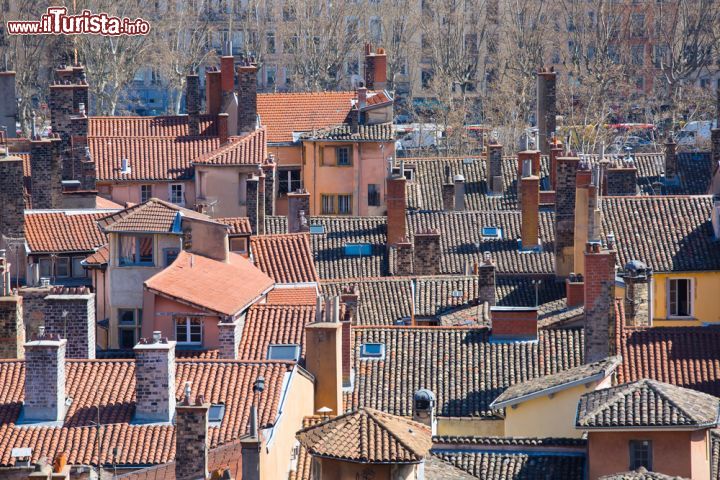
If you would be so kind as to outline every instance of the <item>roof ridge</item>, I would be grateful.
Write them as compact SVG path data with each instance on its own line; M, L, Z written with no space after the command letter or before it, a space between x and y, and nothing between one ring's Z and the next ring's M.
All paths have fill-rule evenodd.
M684 415L686 419L695 422L695 416L687 411L673 399L668 396L669 392L664 391L668 387L680 389L684 387L680 387L651 379L644 379L643 383L653 390L652 391L661 397ZM694 393L685 392L685 394L692 395L696 393L699 393L703 395L708 395L701 392L691 391Z
M611 387L607 389L595 390L586 394L588 396L596 392L601 392L604 390L614 390L611 394L611 401L613 405L621 399L626 397L628 393L634 392L637 387L638 382L632 382ZM608 402L601 402L591 411L585 414L583 418L595 418L601 411L607 407ZM578 409L578 417L580 414L580 409ZM624 393L625 389L629 392Z
M411 452L418 457L422 457L422 454L420 453L414 448L408 445L394 430L387 422L386 420L395 420L394 418L390 419L381 418L384 416L390 416L390 414L371 408L363 407L367 414L371 417L390 435L407 450ZM402 420L409 423L418 423L407 420L403 418Z

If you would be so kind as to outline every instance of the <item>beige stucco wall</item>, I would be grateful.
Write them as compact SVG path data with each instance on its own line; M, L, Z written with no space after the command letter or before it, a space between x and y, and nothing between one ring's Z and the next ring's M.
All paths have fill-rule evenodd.
M502 419L485 420L477 418L465 417L439 417L437 420L437 435L445 435L450 436L454 435L461 436L504 436L504 423Z
M125 202L140 203L140 185L151 185L151 196L162 200L169 201L169 195L170 185L176 183L180 183L184 184L185 203L183 206L193 209L196 200L194 179L174 182L133 182L111 183L98 183L98 189L103 196L108 197L113 201L123 206Z
M196 197L200 198L201 188L207 200L218 201L212 208L208 210L208 214L214 218L225 217L247 216L246 201L246 187L245 180L251 172L256 172L256 168L251 166L235 167L225 166L221 167L196 167L195 187Z
M203 315L197 318L202 321L202 348L219 348L219 333L218 324L221 318L216 315L211 315L198 309L144 290L142 337L151 339L153 331L160 331L164 337L177 341L173 315ZM182 350L183 346L179 344L178 348Z
M188 219L184 219L182 228L184 233L184 237L191 240L190 244L186 244L186 249L190 252L202 255L206 257L221 261L227 261L229 248L228 231L226 226L208 222ZM189 231L190 235L186 235Z

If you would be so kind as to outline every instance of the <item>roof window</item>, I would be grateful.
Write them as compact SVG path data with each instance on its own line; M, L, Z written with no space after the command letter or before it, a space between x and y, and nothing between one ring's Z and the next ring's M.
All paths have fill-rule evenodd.
M347 243L344 248L345 256L370 256L372 253L372 245L368 243Z
M502 228L494 226L488 226L482 228L481 234L483 238L488 239L502 239Z
M310 234L323 234L325 233L325 229L324 225L320 224L314 224L309 226L309 230Z
M385 359L385 344L379 343L365 343L361 345L360 352L360 359Z
M222 403L218 404L214 404L210 406L208 413L208 421L211 423L221 423L223 419L225 411L225 404Z
M300 354L300 346L296 344L279 344L277 345L270 345L268 348L268 360L277 360L298 361Z

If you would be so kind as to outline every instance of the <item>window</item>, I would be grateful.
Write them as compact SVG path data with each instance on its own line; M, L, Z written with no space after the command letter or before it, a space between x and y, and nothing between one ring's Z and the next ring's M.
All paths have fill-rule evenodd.
M83 267L81 263L85 257L72 257L72 276L75 278L83 278L87 276L86 270Z
M336 164L339 166L349 166L352 164L351 159L350 147L337 147L336 150Z
M210 406L208 413L208 421L212 423L221 423L224 417L225 409L225 404L219 403L221 404L214 404Z
M39 267L39 274L40 278L50 278L52 275L52 264L50 258L40 258L38 262Z
M279 169L278 174L279 183L278 190L278 194L285 194L296 191L302 187L301 178L301 168L292 168L290 169Z
M171 265L178 256L179 254L179 249L175 248L167 248L163 250L164 254L164 265L167 266Z
M266 37L266 39L267 53L272 54L276 53L275 34L274 32L267 32Z
M277 67L273 66L267 66L266 69L266 87L269 88L274 88L276 81L277 71Z
M247 253L247 238L242 237L229 238L230 244L230 251L238 253Z
M645 37L645 14L632 14L631 19L631 36L636 37Z
M170 187L169 196L170 202L179 205L184 205L184 184L171 184Z
M335 213L335 195L321 195L321 202L322 214L326 214L326 215Z
M349 75L358 75L359 73L359 62L357 58L349 59L346 63L346 73Z
M644 65L644 45L636 45L631 47L631 59L633 65L642 66Z
M692 316L692 281L689 279L671 279L669 282L669 296L668 300L669 304L669 317L688 317Z
M432 81L433 75L432 71L428 70L422 70L421 73L421 85L423 89L429 89L431 85Z
M370 35L373 42L378 43L381 41L382 35L382 23L381 19L377 17L370 18L370 23L369 27L370 31Z
M502 239L502 227L497 227L492 226L488 227L483 227L481 232L482 238L487 238Z
M370 256L372 253L372 245L367 243L347 243L344 248L345 256Z
M288 344L286 345L270 345L268 348L268 360L281 360L298 361L300 354L300 346L295 344Z
M631 440L629 442L630 470L635 470L641 467L645 468L648 470L652 470L652 442L649 440Z
M309 226L309 233L312 234L323 234L325 233L325 229L324 225L318 224L314 224Z
M348 215L352 214L352 195L338 195L338 214L344 215Z
M385 355L385 345L381 343L366 343L361 345L360 352L360 359L384 359Z
M187 317L179 317L175 319L176 341L181 344L192 345L202 345L202 322L199 318Z
M368 206L381 206L380 198L380 194L379 185L375 184L368 184Z
M153 237L150 235L121 235L119 238L119 266L140 265L153 266Z
M56 277L70 277L70 257L56 257Z
M142 320L142 309L118 309L118 346L122 349L130 349L134 347L139 340Z
M152 196L152 186L150 185L140 185L140 202L143 203L148 201Z

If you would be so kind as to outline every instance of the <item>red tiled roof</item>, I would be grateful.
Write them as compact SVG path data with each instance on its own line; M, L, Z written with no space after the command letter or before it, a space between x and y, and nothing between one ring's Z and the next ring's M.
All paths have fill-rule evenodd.
M94 253L85 258L84 264L90 267L100 267L108 264L110 254L109 250L109 246L110 245L106 244L101 247Z
M132 206L118 212L100 218L98 223L104 232L151 232L166 233L172 231L179 213L184 217L210 222L212 221L209 216L154 198L152 198L146 202Z
M293 139L292 132L310 131L316 128L323 128L344 123L352 106L352 101L356 96L356 92L313 92L309 93L277 93L257 94L257 107L262 125L267 126L269 142L291 142Z
M169 266L143 283L146 288L161 295L185 301L202 309L226 315L234 315L248 306L273 285L273 281L243 256L230 252L230 263L225 263L181 250L176 260Z
M181 180L193 178L192 160L219 147L220 143L217 137L98 137L88 138L88 145L96 166L96 174L98 182L119 181L166 180ZM125 174L121 173L122 159L129 159L130 173Z
M287 288L277 288L277 286L267 294L267 303L275 305L316 305L317 295L317 287Z
M248 217L221 217L213 219L217 222L222 223L230 227L229 235L252 234L251 225Z
M128 116L88 117L88 137L175 137L188 135L188 115L178 115L176 116ZM200 132L204 135L217 135L214 121L215 117L208 115L200 115Z
M135 362L125 360L68 360L66 366L66 395L73 399L62 427L16 427L15 423L21 411L24 394L25 361L0 361L0 466L12 466L15 461L11 456L12 447L32 447L32 464L44 457L53 458L62 451L68 453L68 463L79 465L97 464L97 429L93 427L99 406L102 429L100 459L101 464L144 465L165 463L173 459L175 454L174 425L131 425L135 407ZM272 425L277 417L285 375L293 369L293 364L287 362L177 361L176 388L178 403L183 399L185 382L192 381L193 392L204 396L209 403L225 403L226 409L221 426L208 428L208 441L210 449L231 442L245 433L251 405L259 400L259 425L264 426ZM257 399L252 389L254 381L259 375L265 378L265 390ZM119 447L117 459L113 454L114 447Z
M215 165L219 166L230 165L259 165L263 163L267 157L267 151L266 130L264 126L242 137L233 137L224 145L193 160L192 164L199 165Z
M25 214L25 235L28 246L32 253L90 252L107 243L107 237L98 226L97 220L106 216L108 212L98 212L84 211L80 213L74 213L70 211L60 211L44 213L35 213L31 211Z
M298 234L264 235L251 237L251 253L256 265L279 283L290 283L317 282L318 278L313 259L313 255L309 240L309 234L305 233Z
M267 358L268 346L272 344L294 344L301 345L301 358L305 353L305 326L315 320L315 306L263 305L253 305L246 316L245 322L238 350L238 358L246 360L263 360Z
M96 198L95 207L99 209L124 209L123 205L118 204L111 200L105 198L98 195Z

